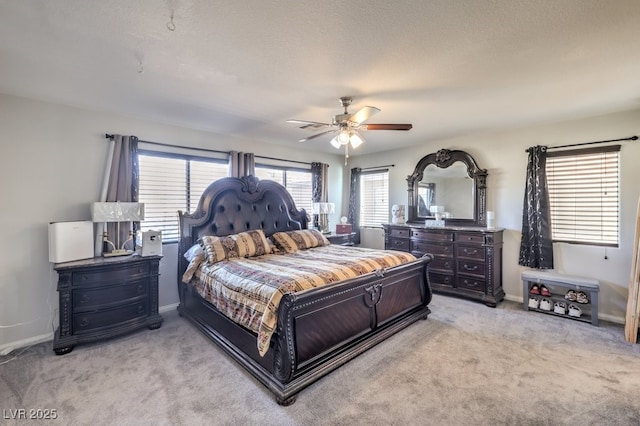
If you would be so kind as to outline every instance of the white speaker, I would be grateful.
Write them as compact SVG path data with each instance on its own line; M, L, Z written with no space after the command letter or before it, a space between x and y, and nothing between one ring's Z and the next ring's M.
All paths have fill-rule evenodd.
M142 235L141 242L141 256L147 256L162 255L162 240L161 231L145 231L140 234Z
M83 221L73 222L53 222L48 224L49 242L49 261L53 263L59 263L90 258L94 257L94 247L93 222L89 221Z

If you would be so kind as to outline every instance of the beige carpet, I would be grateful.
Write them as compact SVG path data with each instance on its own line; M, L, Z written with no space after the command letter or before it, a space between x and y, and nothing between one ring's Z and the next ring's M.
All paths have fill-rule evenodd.
M55 356L50 343L35 345L13 359L17 352L0 358L0 424L123 425L325 425L559 425L640 425L640 345L625 343L623 326L603 323L601 327L533 312L524 312L519 304L505 301L494 310L479 303L435 295L430 319L416 323L302 391L293 406L279 407L269 392L175 312L167 313L161 330L145 330L103 343L77 346L69 355ZM15 409L56 409L56 421L15 421L8 418Z

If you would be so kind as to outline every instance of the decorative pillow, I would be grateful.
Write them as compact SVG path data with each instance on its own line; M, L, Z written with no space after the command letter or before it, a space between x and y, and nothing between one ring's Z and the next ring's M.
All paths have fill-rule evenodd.
M262 230L253 230L223 237L209 236L202 237L201 242L202 247L205 253L207 262L211 264L227 259L239 257L248 257L264 255L270 253L270 247Z
M184 253L184 256L186 260L190 262L194 260L196 258L202 256L204 259L204 252L201 245L199 244L195 244L188 250Z
M278 247L287 253L292 253L301 250L322 246L329 245L330 243L319 231L310 229L281 232L274 233L271 237Z

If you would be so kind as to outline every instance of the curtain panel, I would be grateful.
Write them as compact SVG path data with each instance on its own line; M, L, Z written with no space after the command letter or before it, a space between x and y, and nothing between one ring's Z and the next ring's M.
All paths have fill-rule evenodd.
M360 181L362 172L362 168L352 168L351 170L349 198L348 215L348 221L352 224L352 228L355 233L354 242L356 244L360 244L359 210L360 204Z
M519 265L540 269L553 269L553 251L549 202L546 171L547 146L535 146L528 149L529 154L526 175L525 190L523 207L522 231L519 258Z
M139 198L139 171L138 148L138 138L134 136L113 135L114 146L109 175L105 202L138 202ZM132 230L126 227L120 226L120 232L115 241L125 241L128 239L130 230L135 235L140 226L140 222L133 222ZM107 229L108 235L116 235L118 227L116 223L107 223ZM126 249L135 250L135 238Z
M229 154L229 176L234 177L240 177L252 175L255 175L255 158L253 153L247 153L235 151L231 151Z
M312 183L312 202L328 202L328 164L316 162L311 163ZM312 221L314 228L318 229L319 227L318 220L320 215L316 214L313 214Z

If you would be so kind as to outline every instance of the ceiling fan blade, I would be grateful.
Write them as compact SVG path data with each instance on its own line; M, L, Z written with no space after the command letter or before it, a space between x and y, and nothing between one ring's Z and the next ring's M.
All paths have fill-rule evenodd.
M336 129L331 129L333 130L329 130L310 136L299 140L299 142L306 142L310 140L326 134L328 133L332 133L336 131Z
M311 130L319 129L332 126L331 124L327 123L323 123L310 121L300 120L291 119L286 121L288 123L297 124L301 124L298 128L305 129L313 129Z
M400 130L407 131L411 129L412 128L412 124L369 124L361 126L366 128L366 130Z
M365 106L355 113L351 115L348 119L348 121L356 125L358 125L371 117L381 111L377 107Z

